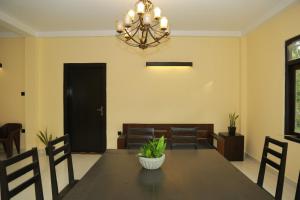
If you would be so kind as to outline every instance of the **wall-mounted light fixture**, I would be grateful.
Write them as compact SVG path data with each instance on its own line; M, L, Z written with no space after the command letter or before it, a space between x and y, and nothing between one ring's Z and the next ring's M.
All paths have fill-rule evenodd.
M3 66L2 68L2 63L0 63L0 70L2 70Z
M192 67L193 65L193 63L191 62L146 62L146 67L180 67L178 68L183 67Z

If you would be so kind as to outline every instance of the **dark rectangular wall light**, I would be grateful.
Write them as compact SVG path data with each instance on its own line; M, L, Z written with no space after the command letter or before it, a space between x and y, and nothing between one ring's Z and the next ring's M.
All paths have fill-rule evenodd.
M191 62L146 62L146 67L192 67L193 65L193 63Z

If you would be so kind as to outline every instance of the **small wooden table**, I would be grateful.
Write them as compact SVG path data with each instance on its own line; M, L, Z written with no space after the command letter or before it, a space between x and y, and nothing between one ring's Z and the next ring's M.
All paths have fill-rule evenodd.
M161 168L157 170L144 170L139 163L136 155L138 151L126 150L108 150L95 164L65 197L64 200L108 200L117 199L132 200L195 200L201 199L214 200L269 200L274 199L273 197L254 183L219 154L215 149L210 150L166 150L166 161Z
M227 160L232 161L243 161L244 159L244 136L238 133L237 133L234 135L230 135L226 132L220 132L218 136L217 143L217 148L218 152L224 156Z

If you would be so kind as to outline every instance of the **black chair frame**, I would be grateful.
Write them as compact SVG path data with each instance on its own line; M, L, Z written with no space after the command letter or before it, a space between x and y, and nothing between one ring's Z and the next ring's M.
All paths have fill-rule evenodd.
M150 140L154 139L154 128L129 128L127 133L126 140L126 145L128 149L134 149L142 147L142 146Z
M184 128L172 127L170 128L171 138L171 142L170 146L172 150L173 149L177 147L181 147L190 146L194 148L194 149L198 149L197 130L196 128Z
M15 142L15 144L18 154L20 154L20 134L22 126L21 124L17 123L8 123L0 127L0 142L3 144L4 148L7 158L11 157L13 154L13 142Z
M282 198L285 174L286 162L287 155L288 143L279 141L271 138L268 135L265 139L264 147L263 151L262 156L259 172L257 184L263 189L263 185L266 167L267 164L275 169L279 171L278 176L276 189L275 198L277 200L281 200ZM281 153L270 148L269 145L270 143L279 147L283 150L282 151ZM270 154L279 159L280 159L280 163L279 164L268 158L268 154Z
M59 200L63 198L68 192L68 191L79 181L74 179L74 174L72 160L70 143L68 134L54 140L50 141L49 142L46 148L46 152L47 150L49 155L50 172L51 180L52 194L53 200ZM56 165L67 159L69 185L65 186L59 193L58 186L56 170ZM58 148L55 148L55 144L56 145L64 141L64 145ZM56 155L63 152L64 152L63 155L56 159L55 158Z
M299 173L297 187L296 191L295 200L300 200L300 171Z
M38 149L34 148L33 149L23 153L16 156L3 161L0 161L0 171L1 193L1 199L4 200L8 200L15 196L33 184L35 185L35 195L37 200L43 200L43 193L41 177L40 170L38 155L37 150ZM7 167L8 167L25 159L29 158L32 157L32 162L21 168L9 174L7 172ZM17 186L10 190L9 187L9 183L15 180L30 171L33 171L33 176Z

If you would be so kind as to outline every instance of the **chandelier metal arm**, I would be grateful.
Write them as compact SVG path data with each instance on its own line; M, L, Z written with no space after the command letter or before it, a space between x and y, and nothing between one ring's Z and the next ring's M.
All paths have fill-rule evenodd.
M162 43L160 42L155 42L157 43L152 43L148 44L150 48L151 47L155 47L159 45L160 44ZM164 38L165 40L163 41L166 41L170 39L171 38Z
M132 32L136 30L138 31L139 29L138 28L141 26L139 25L131 29L131 32ZM119 35L124 36L127 34L127 32L125 30L122 33L119 33ZM129 33L129 32L128 33Z
M157 38L154 37L150 31L150 34L154 40L153 42L149 43L148 45L154 44L154 43L160 43L160 40L163 38L167 35L167 33L164 34L164 35L162 35L161 37ZM155 38L155 39L154 38Z
M117 38L122 41L129 45L134 47L138 47L140 45L138 44L128 42L128 40L123 37L118 36Z
M156 23L150 26L150 28L153 28L159 25L159 22L156 22Z
M150 28L154 33L165 34L167 32L159 30L158 30L151 27Z
M139 21L139 19L135 20L137 21L133 21L132 25L137 24Z
M131 40L138 44L140 43L134 39L133 36L132 37L126 29L125 30L125 31L129 37L128 41L129 40ZM137 28L137 30L138 30L138 29Z
M132 30L136 30L132 36L130 37L134 37L138 32L141 26L142 25L138 25L135 29Z
M125 41L126 44L130 46L137 47L139 47L139 45L130 43L127 41Z
M154 42L158 42L156 37L155 37L151 31L148 32L150 32L150 36L153 38Z
M147 30L145 34L146 34L144 41L144 44L147 44L148 38L148 34L150 31L148 27Z

